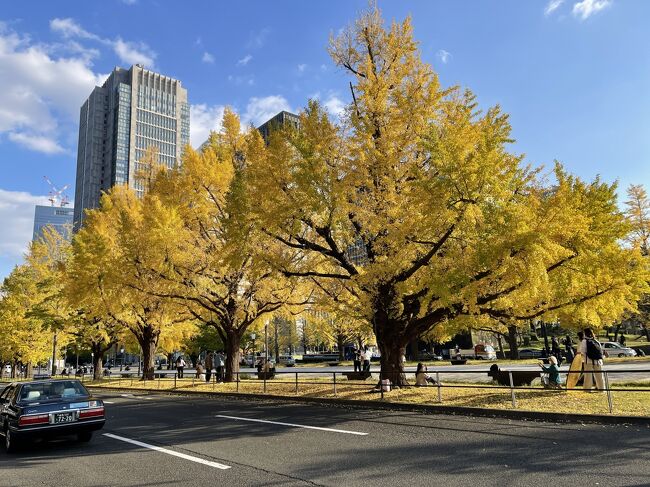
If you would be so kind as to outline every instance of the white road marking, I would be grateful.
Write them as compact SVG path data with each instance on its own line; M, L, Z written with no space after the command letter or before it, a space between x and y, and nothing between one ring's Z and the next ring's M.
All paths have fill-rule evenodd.
M120 394L121 397L138 399L153 400L153 398L145 396L137 396L133 394Z
M225 415L215 415L218 417L238 420L264 423L281 425L285 426L302 428L341 433L357 435L363 436L368 435L368 433L337 429L297 424L265 420L249 418L229 416Z
M102 401L106 404L115 404L115 402L111 401Z
M109 437L121 441L136 445L145 448L154 450L163 453L178 457L187 460L223 470L231 468L230 466L210 461L197 457L178 452L146 443L112 434L108 433L104 433L103 436Z

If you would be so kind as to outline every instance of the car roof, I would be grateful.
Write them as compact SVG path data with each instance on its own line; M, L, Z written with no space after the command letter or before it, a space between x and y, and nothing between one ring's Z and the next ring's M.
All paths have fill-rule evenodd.
M68 382L72 381L81 382L77 379L69 378L71 379L47 379L35 380L27 381L15 382L11 384L14 385L19 385L40 384L47 383Z

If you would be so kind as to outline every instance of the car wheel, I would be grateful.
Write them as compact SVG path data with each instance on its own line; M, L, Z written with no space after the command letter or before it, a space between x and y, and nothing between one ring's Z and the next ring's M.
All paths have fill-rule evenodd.
M625 356L625 354L621 353L617 356L620 358L626 357Z
M19 443L15 437L7 427L5 430L5 448L7 453L15 453L19 448Z
M82 442L89 442L92 438L93 433L91 432L82 432L77 435L79 441Z

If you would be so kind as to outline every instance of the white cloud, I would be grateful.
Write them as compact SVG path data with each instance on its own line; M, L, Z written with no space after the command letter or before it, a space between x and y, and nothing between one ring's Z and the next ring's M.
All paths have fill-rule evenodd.
M304 73L307 67L307 64L298 64L297 67L299 73Z
M443 49L440 49L436 54L436 56L440 59L443 64L447 64L449 60L453 57L451 53Z
M205 104L198 104L190 106L190 142L193 147L197 148L206 141L209 135L210 131L218 131L221 127L221 122L225 108L223 105L219 105L209 106Z
M564 0L549 0L544 10L544 14L545 16L549 16L556 10L564 3Z
M237 62L237 66L246 66L252 59L252 55L248 54L243 58L238 60Z
M55 18L50 21L50 28L51 30L60 34L66 38L78 37L88 39L101 40L98 36L89 32L84 29L77 23L73 19L69 18L59 19L61 18Z
M331 94L328 98L323 104L326 110L333 116L340 119L343 114L345 110L346 106L345 102L336 96Z
M320 70L323 72L327 71L328 68L326 64L321 64L320 66Z
M77 38L93 40L105 45L110 46L122 62L129 64L142 64L151 69L155 69L155 60L157 55L146 43L125 41L120 37L113 39L109 39L103 38L86 30L79 24L70 18L56 18L50 21L50 29L62 35L65 39Z
M204 52L202 58L202 62L205 63L211 64L214 63L215 59L213 55L207 52Z
M140 42L137 43L124 41L118 37L113 44L113 49L120 59L122 61L130 65L135 64L141 64L150 69L155 69L155 59L158 55L145 44Z
M23 132L10 132L8 136L10 140L31 150L48 154L56 154L65 152L64 148L60 146L54 138L48 136L42 135L31 134Z
M10 133L10 140L32 149L52 153L60 152L56 138L63 125L67 132L75 130L72 124L78 121L80 106L95 86L102 83L106 76L92 71L89 55L55 55L60 46L50 46L42 44L34 44L29 37L9 30L4 26L0 26L0 76L3 88L0 92L0 133ZM75 33L82 35L72 22L55 23L60 32Z
M254 97L250 98L245 111L242 117L242 123L245 125L252 124L257 127L281 111L292 111L288 101L282 95L272 95L264 98Z
M592 15L610 6L611 4L611 0L582 0L582 1L575 3L572 11L574 16L580 18L580 20L585 20Z
M257 32L251 32L249 40L246 47L253 48L260 48L264 46L267 38L271 31L269 28L264 28Z
M18 260L26 251L33 234L33 223L34 219L35 205L47 205L49 204L46 196L36 196L26 192L17 192L0 189L0 219L3 223L3 230L0 234L0 257L9 258Z
M237 85L245 85L252 86L255 84L255 80L254 76L250 75L251 76L237 76L229 75L227 79L231 82Z

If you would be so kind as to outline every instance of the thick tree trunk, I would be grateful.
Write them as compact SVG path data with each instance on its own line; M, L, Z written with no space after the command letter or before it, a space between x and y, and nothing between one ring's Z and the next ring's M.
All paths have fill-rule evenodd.
M345 345L344 341L344 337L342 334L338 334L337 337L338 356L338 360L341 361L345 360L344 353L344 345Z
M497 342L498 340L498 345L501 357L505 359L505 355L503 347L502 339L502 335L500 334L496 334Z
M622 325L620 324L619 324L615 326L614 336L613 341L616 342L618 341L618 337L619 333L620 330Z
M517 327L511 324L508 328L508 342L510 349L510 359L519 359L519 355L517 335Z
M152 326L148 325L142 329L141 333L137 337L139 343L141 347L143 355L143 380L154 380L154 364L159 334Z
M93 363L93 380L101 380L103 371L103 352L99 346L98 348L99 352L95 350L95 346L91 348L94 350Z
M239 370L239 352L241 340L241 333L237 331L229 330L226 333L226 338L225 343L226 351L225 364L226 368L225 375L225 382L230 382L234 381Z
M407 383L403 368L402 358L405 353L405 344L393 343L382 343L378 338L378 343L381 353L381 379L389 379L392 386L399 386L406 385Z
M411 352L411 360L415 361L419 361L419 337L415 337L410 340Z

